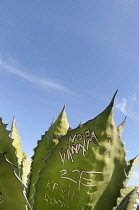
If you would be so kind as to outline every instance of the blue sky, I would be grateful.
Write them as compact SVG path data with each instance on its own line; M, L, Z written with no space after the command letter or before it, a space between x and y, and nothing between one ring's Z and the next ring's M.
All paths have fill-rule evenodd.
M115 122L117 127L127 115L127 119L122 139L125 143L126 150L129 151L127 155L128 160L139 154L139 69L139 0L107 0L103 1L81 0L68 1L62 0L22 1L12 0L5 0L0 3L0 89L0 114L3 118L3 123L9 123L9 129L13 117L15 114L18 129L21 137L23 150L29 156L33 155L33 150L41 136L49 127L53 118L58 116L66 103L66 111L70 127L74 128L81 122L85 122L99 114L107 106L116 90L118 89L118 93L116 99L114 113ZM132 183L137 183L139 176L139 167L137 167Z

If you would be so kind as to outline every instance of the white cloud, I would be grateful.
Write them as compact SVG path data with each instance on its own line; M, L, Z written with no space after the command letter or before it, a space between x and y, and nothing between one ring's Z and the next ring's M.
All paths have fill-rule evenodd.
M19 69L15 67L13 66L15 65L10 64L2 59L1 57L0 59L0 70L2 70L16 75L27 80L28 80L28 81L45 88L49 88L65 92L72 94L75 94L72 91L62 85L52 81L48 80L44 78L39 77L32 74L26 72L21 69Z
M137 94L139 89L139 85L137 83L137 85L132 94L133 95L128 96L130 97L124 98L123 98L116 100L115 105L116 109L117 109L122 112L122 113L130 118L135 120L138 121L139 121L139 115L135 110L136 106L138 106L138 99Z
M121 101L117 101L116 104L116 108L122 112L123 114L127 115L127 111L126 110L127 106L127 102L126 98L122 98Z
M139 171L134 171L132 175L132 178L139 178Z

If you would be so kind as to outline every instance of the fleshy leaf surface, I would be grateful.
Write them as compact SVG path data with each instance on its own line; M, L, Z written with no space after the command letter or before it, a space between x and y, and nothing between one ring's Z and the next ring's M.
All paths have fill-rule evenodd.
M39 178L35 186L35 196L34 194L35 204L32 210L41 210L46 209L50 210L57 209L83 209L81 210L90 209L98 210L103 209L111 210L116 203L116 200L120 193L120 190L123 185L123 179L125 178L125 174L124 170L126 166L125 153L124 147L114 122L113 119L113 110L114 96L109 106L99 115L95 118L81 125L75 129L70 129L67 134L61 138L57 146L52 149L51 154L46 160L46 162L43 168L39 173Z
M6 130L7 125L2 122L2 118L0 118L0 151L3 153L7 152L6 156L9 161L15 165L18 166L17 158L15 153L15 149L12 144L13 140L9 137L10 131ZM17 170L16 171L17 173Z
M23 159L23 163L21 164L23 164L22 169L22 181L25 187L27 188L28 186L28 181L31 167L32 159L27 157Z
M125 125L126 119L127 118L126 116L124 120L117 128L117 130L120 136L121 136Z
M20 138L16 123L15 117L14 116L12 123L10 136L13 140L13 141L12 143L15 149L17 158L18 160L18 165L20 166L22 163L23 158L23 154L21 144Z
M117 201L117 205L115 207L114 206L112 210L116 210L120 205L126 196L134 190L135 186L127 186L129 187L125 187L121 189L120 193L120 197L118 197Z
M15 172L13 164L8 161L5 156L0 151L0 209L3 210L13 209L16 210L25 210L27 205L27 201L23 193L23 187L21 182L18 178Z
M44 163L43 159L50 155L50 148L54 146L59 142L58 137L60 135L64 135L66 134L69 127L69 125L66 114L65 109L65 107L64 107L57 119L54 121L52 123L48 131L43 135L41 140L38 141L38 145L37 146L34 150L35 152L33 157L32 158L31 175L30 180L30 184L28 198L31 205L33 204L33 195L35 191L34 186L34 182L35 184L38 178L38 171L43 168Z
M134 187L134 189L129 192L124 198L118 206L119 207L113 209L117 210L136 210L137 208L137 204L138 206L137 201L139 197L138 194L138 187L136 187L138 186Z
M139 161L139 155L134 158L128 161L127 160L127 165L125 169L125 173L126 177L124 181L124 186L126 186L134 170L136 166Z

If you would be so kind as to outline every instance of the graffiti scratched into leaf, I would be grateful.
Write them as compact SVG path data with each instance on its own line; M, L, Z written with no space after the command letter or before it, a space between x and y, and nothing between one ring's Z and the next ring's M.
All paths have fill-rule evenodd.
M77 177L76 177L77 179L76 180L69 177L65 176L68 172L68 170L66 169L59 171L63 174L61 174L61 178L70 180L71 181L77 184L78 184L78 191L80 194L80 188L81 184L87 187L92 187L97 185L92 184L87 184L82 181L90 182L92 183L93 180L92 179L88 179L82 176L85 174L99 174L104 172L99 172L89 171L81 170L80 168L72 170L72 173L77 173Z
M80 134L75 134L74 136L70 136L68 142L69 142L68 146L69 147L63 150L62 149L58 150L62 163L64 163L67 156L68 161L69 160L71 160L71 162L74 162L73 156L74 154L78 154L81 149L82 153L82 156L85 157L86 157L86 152L88 151L90 143L92 142L100 146L100 144L95 133L94 129L90 130L91 129L88 129L84 132L85 138L83 138L83 135L79 133ZM80 141L77 143L75 143L75 139L76 140Z

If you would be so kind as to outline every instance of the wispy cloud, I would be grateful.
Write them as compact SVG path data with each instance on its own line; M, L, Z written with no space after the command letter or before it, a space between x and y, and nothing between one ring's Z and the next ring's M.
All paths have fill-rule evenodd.
M70 94L74 94L71 90L65 87L64 86L53 81L48 80L26 72L21 69L14 67L14 65L6 61L1 58L0 59L0 70L8 72L12 74L14 74L20 77L26 79L24 80L28 80L28 81L37 85L44 88L54 89L56 90L65 92Z
M122 98L121 100L116 102L116 108L122 112L123 114L127 115L127 102L126 98Z
M139 121L139 114L137 113L136 113L135 109L135 105L137 105L138 101L137 93L139 92L139 86L138 83L132 94L126 98L125 97L120 99L117 99L115 105L116 109L117 109L123 113L125 115L137 121Z
M132 175L132 178L138 178L139 180L139 171L134 171Z

